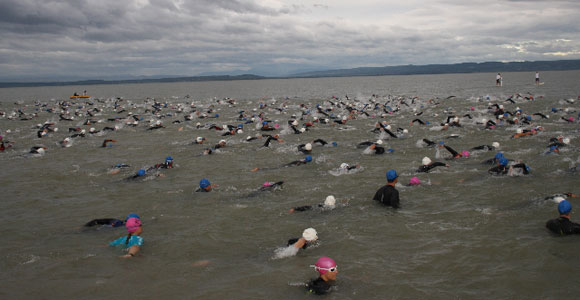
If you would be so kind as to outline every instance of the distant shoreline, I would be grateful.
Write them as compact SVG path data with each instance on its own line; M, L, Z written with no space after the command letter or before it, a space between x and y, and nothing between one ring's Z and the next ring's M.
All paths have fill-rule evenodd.
M414 65L388 66L386 67L364 67L348 69L341 69L300 73L287 76L277 77L269 77L250 74L246 74L233 76L229 75L178 77L151 79L105 80L90 80L74 81L52 82L0 82L0 88L26 87L57 86L99 85L112 84L166 83L181 82L197 82L220 81L249 80L280 79L307 78L344 77L369 76L420 75L449 74L482 73L509 72L561 71L580 70L580 60L557 60L559 61L511 62L504 63L500 62L468 63L448 64Z

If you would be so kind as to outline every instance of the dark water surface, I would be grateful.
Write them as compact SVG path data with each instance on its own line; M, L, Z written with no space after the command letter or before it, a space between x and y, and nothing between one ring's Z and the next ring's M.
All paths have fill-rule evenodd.
M59 121L58 114L41 111L31 120L0 118L1 135L15 145L0 155L3 197L0 203L0 299L100 299L114 297L157 299L308 299L301 284L317 275L310 266L321 256L332 256L339 265L338 283L329 299L556 299L580 295L580 237L554 237L545 230L545 221L557 216L556 204L543 197L566 192L580 194L578 173L568 171L580 161L578 110L577 98L580 93L580 71L542 73L543 86L533 86L534 73L506 73L504 87L494 87L495 74L466 74L212 82L22 88L0 89L0 110L9 115L20 107L27 115L36 112L35 99L52 107L73 93L86 88L91 96L104 100L95 104L104 110L93 118L103 122L83 126L86 116L71 122ZM381 104L395 97L405 97L410 106L382 119L378 110L340 126L318 124L304 134L282 133L283 142L261 149L262 141L244 142L246 136L259 133L254 123L246 125L242 135L222 137L219 131L195 128L196 122L237 125L239 110L262 112L284 128L293 113L300 115L300 104L330 106L326 101L335 95L346 103L345 95L366 104L374 93ZM414 173L424 155L441 162L448 153L421 147L416 142L424 138L445 142L458 151L498 141L506 157L526 162L531 168L530 176L491 177L482 161L492 157L496 152L472 152L470 158L448 161L450 167L419 174ZM142 215L145 243L138 258L121 259L122 251L105 245L126 233L125 229L80 230L82 225L93 218L122 218L132 212ZM511 139L518 126L503 125L494 130L485 130L474 121L492 118L487 105L499 103L512 112L519 106L525 114L540 112L551 116L546 120L534 115L534 124L543 126L545 131L530 137ZM376 141L380 136L371 132L377 119L410 131L396 140L384 135L385 147L396 151L385 155L367 155L355 146L362 141ZM402 209L394 211L370 200L377 189L385 183L385 171L392 168L399 171ZM316 228L319 238L317 245L290 257L275 258L274 251L308 227ZM318 138L337 142L338 146L314 146L312 163L296 167L250 172L253 167L270 168L305 157L295 147ZM68 127L101 128L117 124L121 130L75 140L71 148L62 148L56 143L68 135ZM177 168L161 171L166 177L150 176L143 181L127 182L121 180L144 167L163 162L167 155L173 156ZM144 118L137 127L124 126L124 122L107 122L107 118L118 116L113 110L114 97L124 97L123 106ZM191 102L204 111L212 104L221 117L173 124L189 111ZM158 119L145 111L152 103L150 97L169 104L162 110L164 129L148 131L148 121ZM287 213L290 207L321 203L332 193L339 204L334 210ZM436 131L451 109L460 117L469 112L475 119L461 118L462 128ZM570 138L572 143L559 154L545 155L550 138L561 135ZM38 140L35 124L53 121L60 131ZM193 193L204 176L220 186L211 193ZM282 190L253 193L265 181L286 181ZM333 172L343 162L362 165L356 173L339 175ZM201 155L204 149L224 138L229 146L211 155ZM43 157L25 157L30 147L41 144L48 148ZM132 166L117 175L107 175L109 167L122 162ZM415 117L413 109L424 112L420 119L431 122L431 126L408 125ZM535 97L534 102L519 98L514 105L504 100L515 93ZM286 102L287 110L258 109L261 100L276 108ZM425 183L417 187L404 186L413 175ZM196 136L206 136L208 145L191 145ZM219 104L213 99L236 98L236 105ZM100 148L105 137L117 140L113 147ZM561 116L574 117L575 123L562 122ZM182 104L186 112L176 114L176 104ZM580 209L580 202L570 199L576 210ZM344 115L344 110L336 108L335 115ZM563 111L551 113L552 106ZM431 98L440 105L426 103ZM414 106L409 98L417 96Z

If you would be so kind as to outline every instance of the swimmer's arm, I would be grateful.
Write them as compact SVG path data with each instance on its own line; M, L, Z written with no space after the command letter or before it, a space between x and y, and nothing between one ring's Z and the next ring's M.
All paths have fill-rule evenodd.
M138 245L134 245L129 248L128 253L128 254L121 257L126 258L130 258L136 256L137 253L139 252L140 248Z
M567 193L565 194L569 197L575 198L580 196L580 195L571 193Z
M294 248L301 249L306 243L306 241L303 237L301 238L295 243L293 245Z

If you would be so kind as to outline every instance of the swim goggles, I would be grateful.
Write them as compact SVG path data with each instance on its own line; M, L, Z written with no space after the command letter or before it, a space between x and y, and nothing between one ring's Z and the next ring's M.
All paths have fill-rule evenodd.
M329 268L320 267L313 265L311 265L309 266L315 268L315 270L324 270L330 272L335 272L337 270L338 266L336 266Z

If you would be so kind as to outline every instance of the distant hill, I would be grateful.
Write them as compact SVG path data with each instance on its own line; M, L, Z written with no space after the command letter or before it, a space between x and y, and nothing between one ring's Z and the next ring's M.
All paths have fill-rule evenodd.
M544 71L580 70L580 60L561 60L559 61L511 62L506 63L498 62L470 63L446 64L389 66L383 67L364 67L349 69L342 69L301 73L292 75L292 77L339 77L362 76L397 75L432 74L471 73L500 72Z
M252 80L286 78L342 77L361 76L402 75L429 74L445 74L460 73L513 72L555 71L574 70L580 70L580 60L561 60L557 61L513 62L504 63L500 62L469 63L447 64L415 65L387 66L383 67L364 67L348 69L342 69L299 73L284 77L269 77L247 74L233 76L229 75L179 77L144 79L120 80L96 80L49 82L0 82L0 88L13 87L56 86L81 85L112 84L152 83L161 82L190 82L213 81Z
M214 76L204 76L182 77L178 77L154 79L145 79L123 80L92 80L74 81L52 82L0 82L0 88L13 87L23 87L46 86L58 86L81 85L113 84L124 84L145 83L168 82L190 82L213 81L251 80L265 79L266 77L248 74L233 76L228 75Z

